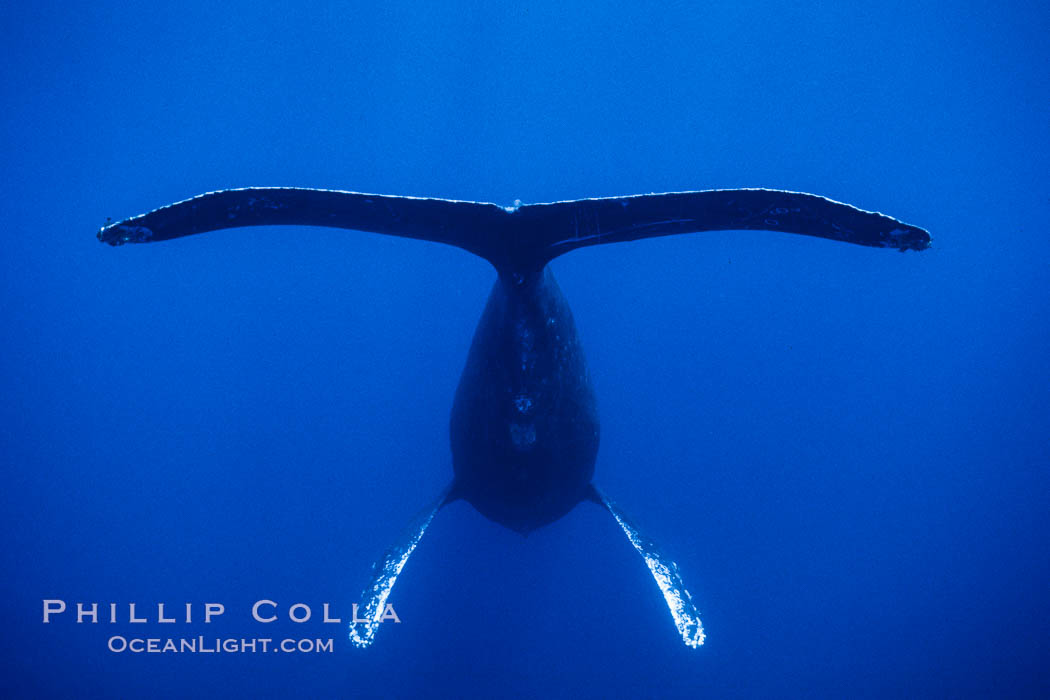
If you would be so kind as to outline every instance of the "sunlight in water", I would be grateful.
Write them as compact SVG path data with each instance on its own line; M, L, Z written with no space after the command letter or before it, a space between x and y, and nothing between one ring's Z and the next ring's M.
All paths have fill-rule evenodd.
M349 625L349 636L352 643L359 648L368 647L373 641L380 624L380 620L386 608L386 603L398 576L422 537L433 518L444 502L448 489L433 504L419 513L406 529L399 541L386 550L382 559L374 564L372 580L362 593L363 611L356 616L365 622L353 623Z
M655 543L638 531L616 504L598 489L599 495L608 511L614 516L632 544L645 561L665 599L671 614L685 644L696 649L704 643L705 637L700 617L680 576L676 563L662 555Z

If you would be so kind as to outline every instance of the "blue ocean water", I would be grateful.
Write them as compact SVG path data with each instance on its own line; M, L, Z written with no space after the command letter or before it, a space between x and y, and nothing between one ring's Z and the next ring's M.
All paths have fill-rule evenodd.
M881 3L833 7L820 3L433 3L193 2L143 7L103 1L4 5L2 235L0 259L0 430L4 697L1005 697L1044 697L1050 689L1047 642L1050 533L1047 514L1050 399L1047 211L1050 199L1049 17L1039 4ZM595 479L677 562L703 617L708 643L696 650L683 646L648 572L608 513L589 503L526 539L486 520L462 501L439 512L390 598L402 623L385 623L371 649L352 649L344 625L319 622L323 603L346 621L376 558L451 479L447 421L456 384L494 272L482 259L438 244L318 228L240 229L115 250L94 240L98 226L206 191L252 185L288 185L512 203L709 188L765 187L807 191L889 214L932 231L933 249L905 255L798 236L748 231L679 236L577 250L551 264L574 312L598 396L603 435ZM113 636L333 638L331 653L111 653L107 641ZM121 622L75 623L75 603L120 604ZM193 623L157 623L156 604L193 605ZM258 599L278 602L279 622L254 623L249 610ZM44 625L42 602L64 599L71 609ZM311 606L315 618L298 625L284 617L295 602ZM205 625L204 603L224 603L226 614ZM129 602L151 621L127 623Z

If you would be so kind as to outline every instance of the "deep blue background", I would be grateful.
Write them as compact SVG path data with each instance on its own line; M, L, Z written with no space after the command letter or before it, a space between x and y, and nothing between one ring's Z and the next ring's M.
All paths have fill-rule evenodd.
M512 697L1031 696L1048 692L1048 473L1050 406L1047 212L1050 207L1050 22L1041 3L940 3L836 7L820 3L604 4L190 2L144 8L121 2L4 5L0 283L0 521L4 531L0 695L29 697L382 696ZM115 250L94 240L99 225L205 191L247 185L296 185L512 203L716 187L770 187L816 192L931 229L935 248L913 255L756 231L684 236L579 250L553 263L587 349L604 425L596 481L675 556L703 614L709 643L695 652L682 646L648 573L609 515L588 504L526 540L489 522L460 502L439 514L391 598L404 623L382 629L372 650L351 650L342 625L264 626L249 623L246 607L260 597L349 609L379 553L450 478L447 416L473 328L495 274L484 261L440 245L325 229L244 229ZM104 649L110 633L336 637L333 655L115 655ZM222 623L167 626L40 624L41 599L93 602L225 602Z

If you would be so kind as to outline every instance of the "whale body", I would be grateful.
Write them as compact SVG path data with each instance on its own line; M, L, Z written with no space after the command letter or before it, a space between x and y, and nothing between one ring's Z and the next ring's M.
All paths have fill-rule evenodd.
M897 250L922 250L930 246L929 232L890 217L810 194L766 189L714 190L578 200L504 207L488 203L297 188L248 188L208 193L100 228L96 237L111 245L160 241L226 228L262 225L326 226L441 242L463 248L491 262L498 275L478 325L453 402L450 424L453 479L443 493L411 522L403 537L378 560L363 596L363 614L350 625L349 635L356 646L371 645L395 581L438 510L456 499L466 500L482 515L523 535L558 520L583 500L600 504L614 517L649 568L664 597L684 644L700 647L705 637L700 617L674 563L593 483L600 433L596 400L570 308L547 264L557 256L581 247L675 234L719 230L771 230Z

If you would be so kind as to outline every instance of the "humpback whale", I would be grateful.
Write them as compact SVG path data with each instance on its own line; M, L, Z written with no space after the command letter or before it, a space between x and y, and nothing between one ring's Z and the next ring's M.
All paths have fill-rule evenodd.
M554 258L581 247L676 234L722 230L764 230L798 234L899 251L926 249L931 244L929 232L884 215L811 194L765 189L714 190L586 199L504 207L489 203L299 188L265 187L210 192L100 228L97 239L110 245L155 242L226 228L266 225L325 226L439 242L467 250L490 262L498 274L476 330L452 405L450 428L453 477L448 487L409 524L402 537L377 561L363 596L363 613L350 624L350 640L360 648L372 644L394 583L437 512L447 503L464 499L485 517L523 534L558 520L583 500L599 504L615 518L652 573L685 645L702 646L705 636L699 615L674 563L592 482L599 445L599 423L596 401L570 308L547 264Z

